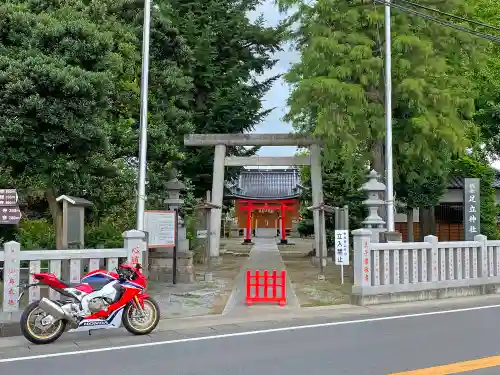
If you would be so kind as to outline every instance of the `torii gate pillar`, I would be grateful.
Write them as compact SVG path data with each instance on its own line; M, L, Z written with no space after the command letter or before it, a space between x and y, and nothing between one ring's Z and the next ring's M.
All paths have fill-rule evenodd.
M226 145L222 144L215 145L213 172L212 199L213 204L220 208L212 208L210 216L210 226L211 230L208 234L210 242L210 256L215 258L219 256L221 223L223 202L225 171L225 167Z

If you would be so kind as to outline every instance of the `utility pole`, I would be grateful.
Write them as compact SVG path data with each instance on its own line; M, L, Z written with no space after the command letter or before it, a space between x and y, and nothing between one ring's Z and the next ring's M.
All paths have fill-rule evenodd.
M144 215L146 196L147 151L147 137L148 103L148 87L149 65L150 26L151 8L151 0L144 0L143 40L142 51L142 68L141 75L140 98L140 125L139 148L139 173L137 193L137 219L136 224L137 230L144 230Z
M386 130L385 145L386 193L387 229L388 232L395 232L394 218L393 167L392 136L392 96L391 57L391 15L390 0L386 0L387 4L385 6L385 120Z

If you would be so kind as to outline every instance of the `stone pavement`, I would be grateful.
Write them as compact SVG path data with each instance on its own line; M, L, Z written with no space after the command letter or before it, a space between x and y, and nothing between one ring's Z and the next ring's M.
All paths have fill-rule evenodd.
M221 289L225 287L224 280L215 279L209 282L198 280L194 283L190 284L177 284L158 282L151 282L148 287L148 291L158 303L161 309L162 319L185 317L211 314L214 301Z
M278 309L299 309L300 305L289 278L287 276L286 285L287 303L285 307L279 307L277 304L264 306L261 305L248 307L245 303L246 288L245 283L246 274L247 270L256 271L254 270L270 271L275 270L279 273L286 268L277 246L276 238L260 238L258 237L254 239L255 243L251 250L248 258L237 277L235 285L224 310L222 315L237 315L248 314L254 311L259 311L259 312Z

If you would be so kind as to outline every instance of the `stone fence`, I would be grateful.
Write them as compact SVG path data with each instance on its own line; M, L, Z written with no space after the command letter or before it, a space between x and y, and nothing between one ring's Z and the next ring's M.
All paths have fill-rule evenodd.
M60 277L63 271L68 271L64 267L69 267L69 282L78 283L83 275L84 265L91 271L104 267L110 271L115 270L119 264L119 259L126 259L130 262L137 262L142 264L144 254L147 248L145 235L144 231L130 230L123 233L124 247L113 249L75 249L53 250L39 250L21 251L19 242L10 241L4 244L4 250L0 252L0 262L4 262L3 271L3 313L15 312L19 310L18 296L20 291L21 277L21 261L29 261L29 274L40 272L43 264L48 263L48 271ZM29 303L40 299L40 287L31 287L29 293ZM59 294L50 288L49 297L53 299L59 299ZM29 280L23 280L24 284Z
M352 288L353 302L360 305L413 301L497 293L498 286L500 286L500 241L487 240L485 235L476 235L473 241L439 242L437 236L426 236L423 242L405 243L401 242L383 243L371 243L372 232L368 229L359 229L352 231L354 243L354 283Z

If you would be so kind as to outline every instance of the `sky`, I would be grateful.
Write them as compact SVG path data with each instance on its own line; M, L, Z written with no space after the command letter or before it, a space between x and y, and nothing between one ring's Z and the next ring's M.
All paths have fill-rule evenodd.
M280 78L267 93L262 100L264 109L275 108L260 125L256 126L255 133L288 133L292 131L292 125L282 121L282 117L286 114L287 108L286 101L289 94L289 89L287 84ZM291 63L299 60L299 56L297 52L291 50L290 45L284 45L282 51L275 54L275 57L278 61L274 68L268 71L263 78L274 76L288 71ZM267 26L274 26L278 24L280 20L284 19L285 15L280 13L274 3L274 0L265 0L259 8L254 12L249 13L248 17L252 20L256 19L260 14L264 15ZM259 150L258 155L263 156L294 156L297 147L270 147L263 147Z

